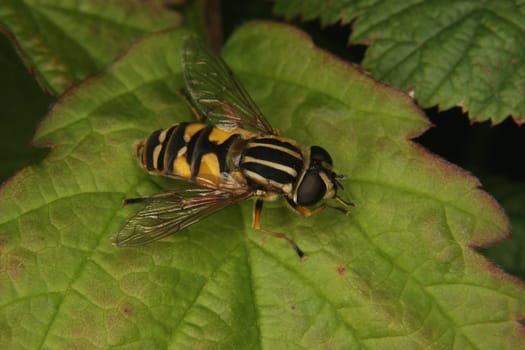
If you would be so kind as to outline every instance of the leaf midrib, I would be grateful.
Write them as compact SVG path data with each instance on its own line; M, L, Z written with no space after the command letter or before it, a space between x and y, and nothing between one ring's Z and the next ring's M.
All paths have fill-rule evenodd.
M90 250L83 251L84 254L77 258L79 261L79 265L74 269L73 274L74 277L70 279L63 293L60 293L60 300L54 309L53 313L49 319L47 327L43 331L41 339L38 346L39 350L43 348L50 331L58 316L64 301L69 291L74 290L72 287L75 282L81 277L82 273L88 262L93 261L90 258L100 245L103 240L108 238L102 234L100 234L98 239ZM101 232L105 233L118 216L117 214L120 210L115 210L114 214L108 219ZM114 193L121 194L121 192L112 192Z

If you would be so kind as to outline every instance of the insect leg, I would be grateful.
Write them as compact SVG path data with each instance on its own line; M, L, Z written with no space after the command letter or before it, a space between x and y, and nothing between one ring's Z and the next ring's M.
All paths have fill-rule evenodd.
M163 193L158 195L146 197L142 197L128 198L124 199L122 203L124 205L142 203L148 203L161 201L172 200L176 200L180 198L179 196L174 193L166 192L168 193Z
M351 206L353 207L355 206L354 203L347 201L338 196L336 196L335 199L344 206L347 207Z
M200 114L191 96L187 90L183 88L182 88L180 89L179 90L179 94L183 97L185 101L188 105L194 115L199 122L204 122L206 118L206 117Z
M289 243L300 258L304 258L304 252L299 248L295 242L281 233L274 232L260 227L260 223L262 210L263 206L263 200L257 199L255 204L253 220L252 226L254 229L274 237L286 240Z
M319 213L325 209L329 208L337 210L346 215L350 213L347 207L354 205L343 200L339 197L336 197L336 200L342 204L343 206L332 205L328 203L324 203L318 207L311 210L303 206L296 204L292 200L287 198L288 204L296 211L302 215L308 217Z

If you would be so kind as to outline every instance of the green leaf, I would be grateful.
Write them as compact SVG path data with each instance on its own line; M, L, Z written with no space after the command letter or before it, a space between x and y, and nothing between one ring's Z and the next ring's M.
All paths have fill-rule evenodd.
M508 180L510 179L492 177L483 181L488 191L494 195L504 208L510 220L512 229L512 235L495 245L481 250L485 255L498 264L507 271L520 278L525 280L525 184Z
M251 23L240 28L229 41L223 54L273 125L303 145L320 144L331 152L337 171L349 175L342 195L357 204L350 217L328 210L307 219L284 210L284 202L270 203L263 213L263 227L287 233L309 256L302 262L285 241L263 236L251 228L252 202L234 206L169 238L140 248L117 248L110 245L110 237L135 208L120 206L122 198L156 193L175 184L145 174L135 162L131 144L160 127L192 118L192 113L175 91L182 85L179 49L184 32L170 31L152 35L130 49L104 73L64 95L37 132L36 141L57 145L41 165L24 169L2 189L0 205L0 325L0 348L285 348L416 348L431 347L450 348L517 349L525 346L524 332L517 320L525 311L524 287L499 271L469 247L496 241L508 232L508 222L494 200L477 188L479 183L465 172L432 155L407 139L424 131L429 124L407 96L374 81L360 71L313 46L304 34L288 26L271 23Z
M510 0L498 1L404 1L400 2L374 1L288 1L276 0L275 12L291 17L299 14L306 19L320 18L323 24L341 22L346 24L355 19L354 30L350 39L352 43L370 43L362 65L378 79L394 85L406 91L414 90L418 103L424 107L438 105L442 110L459 105L476 121L490 119L499 123L509 115L520 121L525 114L525 101L522 96L525 89L525 43L522 39L525 34L525 4L521 1Z
M4 26L16 44L29 69L34 72L42 87L56 94L60 94L73 84L100 70L113 60L117 53L136 39L147 33L173 26L180 25L181 19L178 14L164 7L161 1L121 0L111 1L99 0L79 1L67 0L5 0L0 7L0 28Z

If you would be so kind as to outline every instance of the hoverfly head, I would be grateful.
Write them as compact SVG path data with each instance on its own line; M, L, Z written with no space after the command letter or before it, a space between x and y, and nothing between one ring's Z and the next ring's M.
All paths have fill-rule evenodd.
M308 167L299 181L294 199L295 203L304 206L312 205L323 199L335 198L337 193L337 189L344 189L337 179L341 179L345 176L339 175L332 171L333 162L331 157L327 151L317 145L310 148L310 155Z

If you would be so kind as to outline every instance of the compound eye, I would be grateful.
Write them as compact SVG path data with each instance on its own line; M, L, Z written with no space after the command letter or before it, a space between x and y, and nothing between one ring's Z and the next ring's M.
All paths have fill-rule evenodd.
M326 186L324 182L317 172L307 172L303 178L301 183L297 191L297 204L304 206L312 205L320 201L324 196L326 192Z
M333 162L331 157L327 151L322 148L318 146L311 146L310 151L310 157L311 161L325 162L331 166L333 165Z

